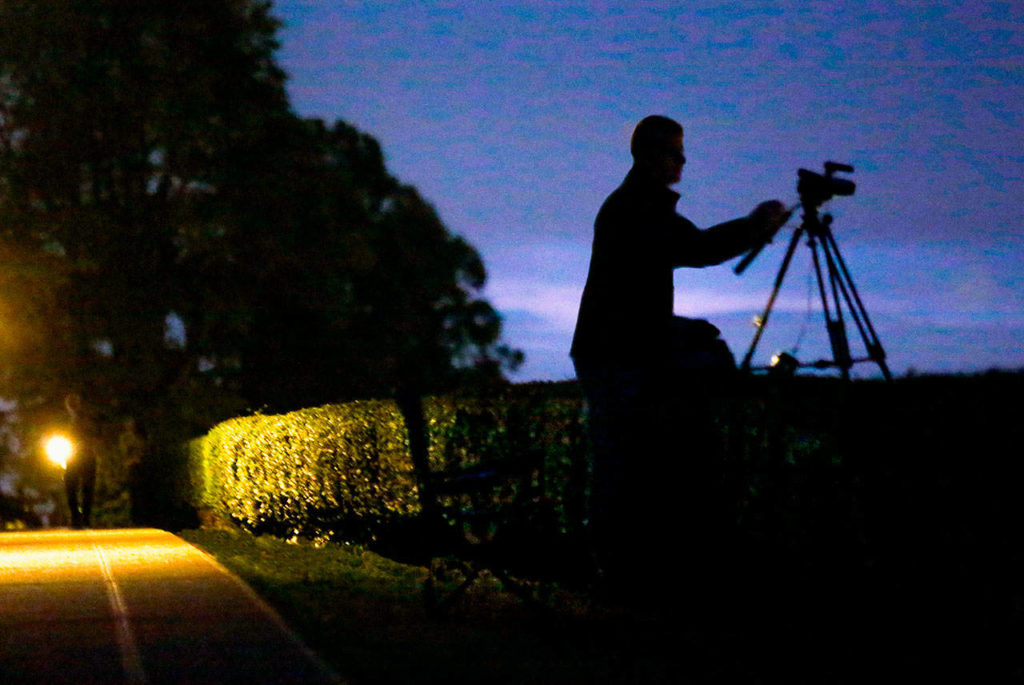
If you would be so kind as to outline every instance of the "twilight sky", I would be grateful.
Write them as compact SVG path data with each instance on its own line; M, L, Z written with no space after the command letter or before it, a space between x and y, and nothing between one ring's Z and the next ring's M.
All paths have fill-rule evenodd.
M711 2L418 0L277 0L274 13L285 22L279 61L288 74L293 107L303 116L345 120L381 141L391 173L420 189L452 231L465 237L481 252L490 273L485 295L505 317L505 339L528 355L515 380L558 380L573 377L568 350L588 263L594 214L631 166L627 143L635 122L652 112L672 116L686 127L687 165L680 185L679 212L704 227L745 214L762 199L795 203L798 167L820 171L826 158L855 165L856 195L836 198L823 208L835 216L833 230L895 374L1024 368L1024 7L1020 2L883 0L832 2L801 0ZM788 226L742 277L727 266L676 270L676 312L715 322L740 360L754 335L751 319L763 310L791 232ZM754 362L795 347L802 362L830 356L819 301L810 291L810 249L799 247ZM877 375L874 363L856 366L856 376ZM850 321L853 354L864 353Z

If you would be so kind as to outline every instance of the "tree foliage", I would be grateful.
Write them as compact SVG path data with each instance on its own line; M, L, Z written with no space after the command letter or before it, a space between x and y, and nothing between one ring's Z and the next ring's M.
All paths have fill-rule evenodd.
M133 417L146 435L203 428L246 407L285 410L336 400L392 394L399 388L438 389L472 376L496 380L522 356L500 345L500 318L479 293L486 277L483 262L470 244L448 232L427 201L388 173L378 142L347 124L301 120L290 108L275 58L277 25L268 3L249 0L0 0L0 312L5 326L0 337L0 396L18 401L21 413L55 412L64 393L79 392L103 415L112 442L124 418Z
M480 255L461 238L448 232L432 207L411 187L400 183L387 172L378 142L341 121L331 126L316 120L295 123L295 130L278 134L261 149L276 151L272 163L264 168L265 178L249 175L233 192L232 216L243 217L239 243L234 244L236 286L263 289L247 317L238 380L245 397L260 398L276 411L354 397L390 395L409 384L420 390L437 390L470 378L493 380L501 378L501 368L516 365L519 355L496 343L502 330L499 316L479 294L487 277Z
M219 185L231 176L237 150L252 146L256 133L269 121L289 116L281 72L272 63L274 25L265 5L236 2L53 2L0 2L0 103L0 174L3 178L2 227L5 248L16 252L24 298L12 299L7 308L42 307L48 315L27 326L26 332L46 341L44 348L21 341L23 349L42 352L43 374L32 368L33 379L17 378L4 390L22 400L25 393L51 395L59 388L89 389L94 403L141 402L155 390L184 382L194 361L166 342L167 315L205 297L191 289L184 255L202 248L218 230L209 210ZM39 387L48 380L55 388Z

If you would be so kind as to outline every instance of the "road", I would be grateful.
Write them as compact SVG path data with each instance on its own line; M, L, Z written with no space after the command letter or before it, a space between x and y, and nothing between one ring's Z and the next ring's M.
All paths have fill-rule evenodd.
M152 529L18 532L0 534L0 683L342 683L341 679L302 644L277 615L242 582L206 554L168 532Z

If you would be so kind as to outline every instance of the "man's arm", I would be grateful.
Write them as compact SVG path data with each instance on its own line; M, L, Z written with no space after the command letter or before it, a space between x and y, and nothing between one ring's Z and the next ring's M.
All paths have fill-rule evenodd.
M716 225L704 230L697 229L691 222L681 217L679 226L673 232L673 267L700 267L716 265L744 253L766 241L788 220L790 213L779 201L768 201L758 205L748 216Z

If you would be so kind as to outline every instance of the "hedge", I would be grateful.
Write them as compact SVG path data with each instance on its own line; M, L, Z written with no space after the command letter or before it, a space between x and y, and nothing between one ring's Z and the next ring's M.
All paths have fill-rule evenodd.
M250 529L291 537L371 539L391 523L419 512L419 502L404 422L396 403L384 400L328 405L275 416L257 415L225 421L189 445L187 502L196 509L210 511ZM828 482L838 486L809 499L817 501L853 498L836 441L836 385L811 379L796 389L758 383L754 393L719 396L711 412L725 449L718 457L722 475L736 497L736 519L751 535L799 537L801 521L808 514L796 491ZM575 383L514 385L505 392L486 396L452 395L425 399L431 469L450 470L520 458L538 464L531 487L553 506L556 520L543 522L544 534L579 535L584 527L586 487L589 459L581 397ZM668 444L663 459L688 458ZM467 508L481 504L466 500Z
M420 506L403 417L394 401L380 400L321 406L280 415L254 415L225 421L188 445L186 500L190 506L233 521L249 529L288 537L299 536L326 539L370 540L391 523L417 514ZM565 533L581 525L584 474L581 402L572 392L555 392L542 386L486 398L458 396L427 398L424 405L428 426L431 467L436 470L461 468L515 458L534 458L541 464L534 475L535 486L559 506L558 529Z

